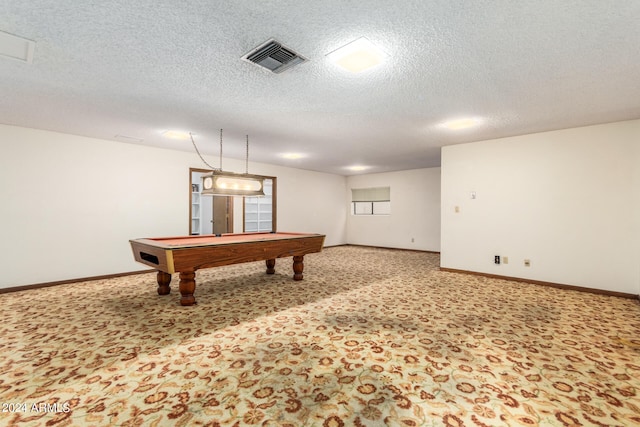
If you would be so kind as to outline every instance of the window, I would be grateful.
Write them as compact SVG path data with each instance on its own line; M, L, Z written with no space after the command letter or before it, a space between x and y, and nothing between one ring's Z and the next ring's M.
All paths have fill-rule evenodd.
M352 215L390 215L390 187L377 187L373 188L352 189Z
M260 232L264 231L268 232L275 231L273 202L274 198L273 183L274 179L266 179L264 182L264 190L265 196L261 197L244 197L244 232Z

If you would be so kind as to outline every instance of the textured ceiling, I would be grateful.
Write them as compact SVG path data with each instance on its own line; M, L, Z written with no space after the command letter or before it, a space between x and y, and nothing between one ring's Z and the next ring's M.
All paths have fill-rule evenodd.
M593 124L640 118L640 0L435 1L417 0L230 1L0 0L0 30L37 42L32 64L0 57L0 123L114 140L117 134L142 139L141 144L192 151L191 142L170 140L159 134L168 129L192 131L201 150L216 166L220 128L224 128L224 151L226 156L244 159L244 134L250 134L250 160L346 175L355 173L344 168L356 164L370 166L366 173L439 166L441 146L446 145ZM341 70L327 60L326 54L363 35L389 54L387 61L375 69L356 75ZM278 75L241 60L243 55L271 37L304 55L309 61ZM483 123L476 128L453 132L438 125L446 120L466 116L482 117ZM307 157L290 161L279 156L287 152L303 153Z

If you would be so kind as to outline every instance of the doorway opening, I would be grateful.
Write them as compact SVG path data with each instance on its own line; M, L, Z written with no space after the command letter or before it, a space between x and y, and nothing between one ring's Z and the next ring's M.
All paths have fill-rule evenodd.
M211 172L205 169L190 168L189 195L189 234L194 235L216 234L217 235L233 232L233 197L229 196L202 196L201 176Z

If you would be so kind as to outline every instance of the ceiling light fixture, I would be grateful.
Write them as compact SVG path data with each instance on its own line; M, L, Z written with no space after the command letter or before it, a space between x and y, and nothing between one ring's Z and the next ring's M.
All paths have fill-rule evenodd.
M368 166L364 166L357 165L353 166L350 166L346 168L352 171L362 171L370 168Z
M372 68L382 63L388 55L384 52L365 37L362 37L326 55L332 62L344 69L353 73L359 73Z
M448 129L453 130L459 130L468 128L476 126L482 122L479 118L462 118L458 119L450 120L446 122L442 123L442 126Z
M285 153L281 154L281 156L282 158L289 159L293 160L302 158L307 157L303 154L297 153Z
M164 132L162 132L162 136L173 139L183 140L187 140L191 137L191 133L190 132L174 130L168 130Z
M248 134L246 137L246 169L244 174L229 172L223 172L222 167L222 129L220 129L220 153L219 168L212 167L201 155L197 147L192 134L189 134L196 152L204 163L211 169L211 173L202 176L202 195L225 196L264 196L264 181L267 177L259 175L248 174L249 141Z

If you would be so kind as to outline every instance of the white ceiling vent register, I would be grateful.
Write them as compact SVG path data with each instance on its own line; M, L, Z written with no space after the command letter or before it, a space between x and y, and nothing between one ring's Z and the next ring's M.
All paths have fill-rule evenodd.
M29 63L32 63L35 46L35 42L18 36L0 31L0 57L4 57Z
M248 61L264 68L274 73L280 73L297 65L307 61L308 59L304 57L273 39L270 39L242 57L242 59Z

